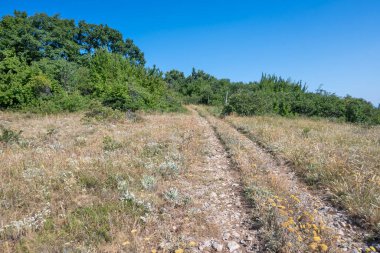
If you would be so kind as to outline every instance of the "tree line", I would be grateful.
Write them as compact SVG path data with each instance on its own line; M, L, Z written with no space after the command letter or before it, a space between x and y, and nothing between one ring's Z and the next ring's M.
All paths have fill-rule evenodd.
M180 109L180 103L176 94L169 89L162 77L162 73L156 68L150 69L144 67L145 61L143 52L135 45L131 39L124 39L120 32L105 25L88 24L84 20L77 23L73 20L64 19L57 15L51 16L42 13L29 16L24 12L15 11L13 15L4 16L0 22L0 109L12 109L50 113L62 111L75 111L87 108L94 102L120 110L135 110L139 109L168 111Z
M172 70L164 73L155 67L147 69L143 52L137 47L131 39L124 39L120 32L105 25L88 24L84 21L75 22L74 20L64 19L57 15L51 16L41 13L29 16L24 12L15 11L13 15L4 16L0 21L0 109L20 110L49 113L64 111L75 111L88 108L94 104L105 106L124 111L147 110L174 111L181 110L181 103L191 103L221 106L224 114L234 113L244 115L278 114L284 116L300 115L332 118L352 122L375 124L380 124L380 110L364 99L347 96L342 98L321 89L311 93L304 84L272 75L263 75L259 81L246 83L231 81L227 79L219 79L201 70L194 69L187 77L182 71Z
M293 116L298 115L312 117L321 117L356 123L376 124L380 124L380 107L375 108L370 102L360 98L354 98L350 96L340 97L319 88L316 92L310 92L305 84L299 81L297 82L272 75L263 74L259 81L246 83L238 82L232 82L227 79L218 79L200 70L193 69L192 73L186 77L182 72L175 70L167 71L164 78L170 88L181 94L184 102L219 106L223 106L223 114L235 113L244 116L273 114L285 116Z

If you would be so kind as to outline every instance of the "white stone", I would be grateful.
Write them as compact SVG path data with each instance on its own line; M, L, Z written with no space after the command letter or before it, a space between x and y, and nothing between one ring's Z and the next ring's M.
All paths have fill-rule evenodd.
M240 245L234 241L229 241L227 245L228 248L230 252L232 252L240 248Z

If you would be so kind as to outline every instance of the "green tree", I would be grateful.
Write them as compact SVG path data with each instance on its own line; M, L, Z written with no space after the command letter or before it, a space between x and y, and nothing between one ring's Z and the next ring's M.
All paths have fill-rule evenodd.
M2 18L0 22L0 51L13 49L17 56L24 58L29 63L46 58L55 60L60 59L64 59L69 61L80 62L86 59L85 55L93 55L97 49L104 49L108 51L122 55L135 64L142 65L146 64L143 52L135 45L131 39L124 39L120 32L105 25L101 25L89 24L84 21L80 21L77 26L74 20L63 19L58 15L49 16L43 13L39 13L29 17L26 12L15 11L13 16L9 15Z

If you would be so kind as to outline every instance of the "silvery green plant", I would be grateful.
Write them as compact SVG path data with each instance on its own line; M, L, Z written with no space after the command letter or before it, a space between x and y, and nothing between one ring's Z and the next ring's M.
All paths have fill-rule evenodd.
M155 142L150 142L145 145L144 150L145 155L147 155L149 157L157 156L157 155L161 154L163 149L163 145L159 143Z
M146 176L145 174L141 180L142 185L144 189L149 190L153 190L156 185L156 181L155 177L147 175Z
M164 194L164 198L168 201L172 203L178 204L177 203L179 202L180 198L180 194L177 188L173 187L169 188Z
M164 177L170 177L178 175L180 172L180 167L175 162L170 160L171 161L166 161L161 164L160 163L159 170L160 174Z
M136 198L134 194L131 192L127 190L124 190L121 195L120 200L123 201L127 201L136 202Z
M137 206L143 207L144 208L146 212L151 212L153 209L151 203L138 199L133 193L128 190L124 190L121 194L120 199L119 197L120 201L122 201L129 202Z
M128 185L127 181L122 178L118 177L117 180L117 188L120 192L127 191Z
M21 220L15 220L4 226L0 227L0 236L4 233L19 232L25 229L38 229L42 227L46 220L46 216L47 218L51 213L50 203L47 203L45 207L40 211L31 216L26 217Z

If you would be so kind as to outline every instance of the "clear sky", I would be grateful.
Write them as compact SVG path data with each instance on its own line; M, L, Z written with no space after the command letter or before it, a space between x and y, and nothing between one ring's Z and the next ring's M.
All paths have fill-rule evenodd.
M145 54L149 66L155 64L162 70L178 69L188 74L193 67L203 70L219 78L228 78L234 81L253 81L259 79L262 73L275 74L306 82L310 90L314 91L322 84L322 88L341 96L348 94L357 97L362 97L378 105L380 101L380 0L249 0L245 1L199 0L186 1L176 0L151 1L91 0L0 0L0 15L12 14L15 9L30 13L43 12L50 14L60 13L62 17L78 20L85 20L91 23L106 24L122 32L125 37L132 38Z

